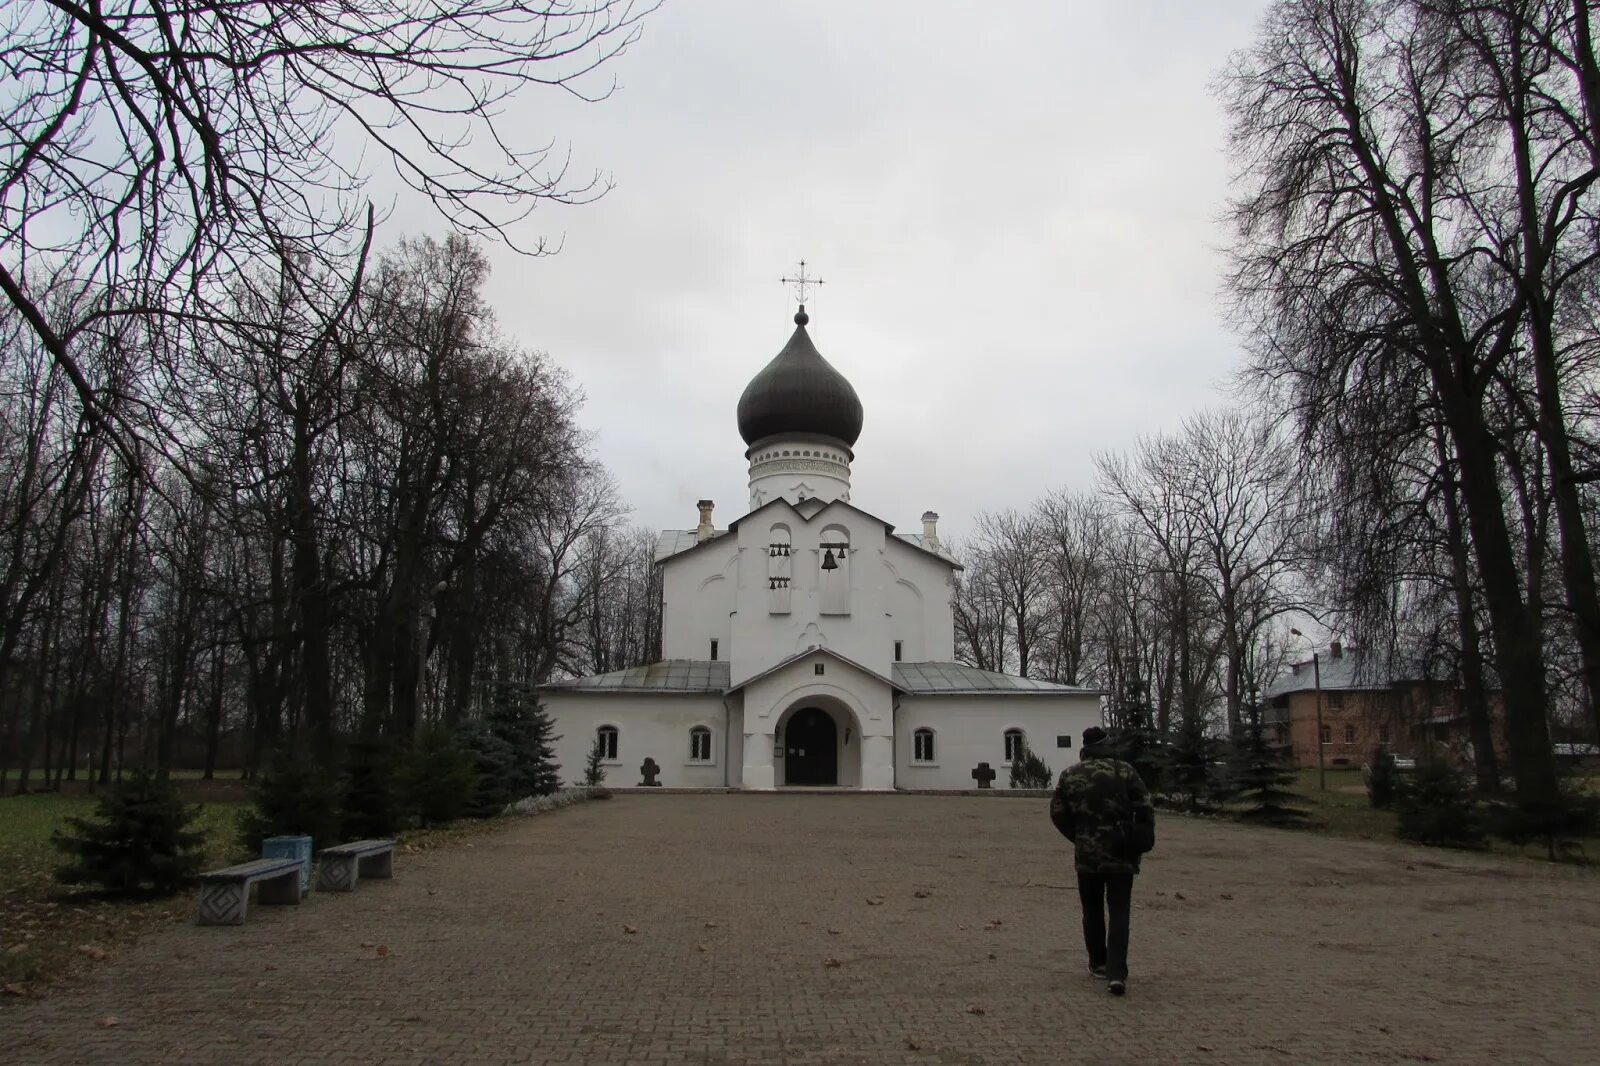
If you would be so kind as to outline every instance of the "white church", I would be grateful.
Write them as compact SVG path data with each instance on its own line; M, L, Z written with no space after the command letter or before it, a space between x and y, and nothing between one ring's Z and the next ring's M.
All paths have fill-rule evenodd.
M1025 744L1057 773L1077 760L1077 736L1100 719L1100 692L981 670L955 662L953 597L959 564L940 545L934 512L922 515L922 533L903 533L851 502L852 450L863 425L863 408L852 386L813 346L803 303L788 343L749 383L738 402L737 421L749 467L749 511L722 529L714 528L712 501L701 500L698 528L662 532L654 555L662 574L662 661L641 667L549 683L539 693L556 724L556 755L565 778L578 781L598 737L610 787L658 786L761 790L819 788L876 791L1008 787L1010 759Z

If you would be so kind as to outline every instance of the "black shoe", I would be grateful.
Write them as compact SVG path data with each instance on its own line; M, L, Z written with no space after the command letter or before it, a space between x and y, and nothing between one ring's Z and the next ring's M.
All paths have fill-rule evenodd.
M1108 985L1108 989L1111 994L1115 996L1121 996L1125 994L1126 988L1126 982L1123 980L1111 980Z
M1089 976L1099 979L1105 979L1107 975L1106 964L1090 964L1088 968Z

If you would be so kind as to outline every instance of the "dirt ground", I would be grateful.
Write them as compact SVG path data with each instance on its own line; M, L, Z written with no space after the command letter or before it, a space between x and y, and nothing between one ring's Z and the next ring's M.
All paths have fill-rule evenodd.
M1049 825L1043 801L999 797L780 795L627 795L517 822L451 847L397 856L395 881L365 883L352 895L314 895L298 908L255 908L243 928L174 927L142 939L44 1000L0 1004L0 1046L14 1063L1141 1063L1575 1063L1600 1061L1595 965L1600 956L1600 874L1584 869L1167 817L1135 888L1129 996L1118 1000L1086 974L1068 849Z

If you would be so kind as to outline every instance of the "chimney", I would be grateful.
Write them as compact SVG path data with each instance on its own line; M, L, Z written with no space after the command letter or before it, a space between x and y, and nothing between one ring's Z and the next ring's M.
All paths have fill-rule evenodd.
M936 512L927 511L922 514L924 546L935 551L939 550L940 546L937 533L937 523L939 516Z
M1332 640L1329 646L1329 653L1330 659L1337 659L1341 658L1343 650L1341 642L1337 640Z
M697 501L697 506L699 513L699 524L695 531L698 542L703 542L711 538L714 534L712 515L714 504L712 500L705 499Z

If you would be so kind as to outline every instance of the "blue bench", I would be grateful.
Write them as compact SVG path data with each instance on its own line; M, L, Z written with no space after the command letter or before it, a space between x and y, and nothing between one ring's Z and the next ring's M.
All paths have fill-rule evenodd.
M260 859L201 874L198 911L198 925L240 925L245 923L250 886L259 882L258 902L264 905L300 904L302 897L302 861L295 859Z

